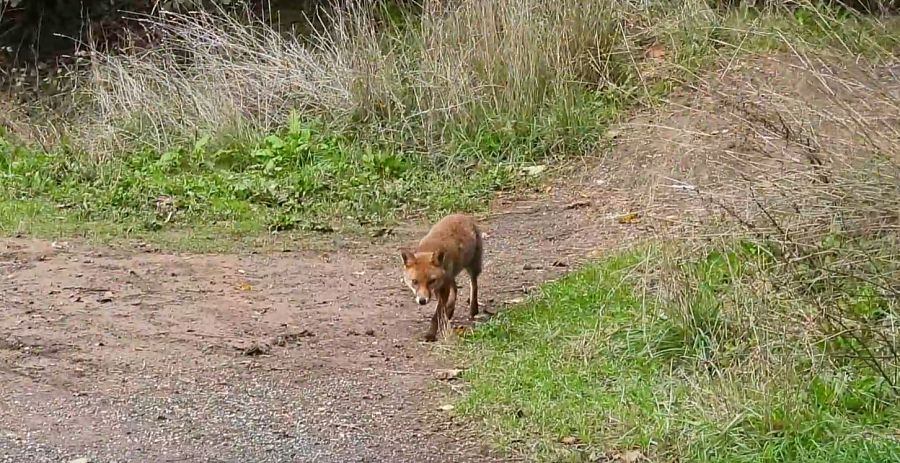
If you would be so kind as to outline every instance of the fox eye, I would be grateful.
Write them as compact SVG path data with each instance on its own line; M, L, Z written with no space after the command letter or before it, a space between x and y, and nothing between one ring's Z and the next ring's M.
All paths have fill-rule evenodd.
M428 280L428 285L432 285L436 280L435 278L432 278Z
M414 279L411 280L412 285L418 285L418 280Z

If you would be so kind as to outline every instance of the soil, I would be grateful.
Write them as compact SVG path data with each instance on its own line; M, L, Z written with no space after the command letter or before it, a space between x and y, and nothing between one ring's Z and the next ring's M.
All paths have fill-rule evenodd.
M486 448L440 406L452 400L452 384L435 378L435 369L454 367L435 351L442 345L422 341L433 307L419 308L400 280L399 246L417 240L429 224L398 232L388 243L320 252L226 255L176 254L125 248L98 249L84 243L66 243L17 238L0 241L0 385L0 461L67 461L83 457L92 462L133 461L443 461L512 461ZM643 224L618 224L622 204L598 187L591 193L584 186L499 205L495 214L482 220L486 251L481 306L494 313L539 283L562 275L593 252L642 232ZM457 311L455 325L471 325L465 310ZM461 299L467 299L467 278L460 276Z
M436 379L435 370L455 367L440 352L443 344L422 342L433 305L420 309L400 281L400 245L414 242L429 226L420 222L380 243L319 251L224 255L168 253L137 247L97 248L82 242L48 242L25 238L0 239L0 462L244 462L484 462L516 460L487 447L472 426L440 408L454 399L455 382ZM492 213L481 220L485 236L485 266L481 281L482 308L495 313L542 282L562 276L586 260L649 236L681 232L701 206L689 190L669 188L673 178L702 185L722 183L723 177L710 178L708 150L685 150L702 131L707 147L732 146L734 120L707 117L724 105L722 92L707 91L708 101L693 104L691 111L656 112L614 131L617 147L605 162L595 158L562 174L552 186L530 198L499 199ZM471 326L465 310L457 310L455 326ZM466 304L468 281L461 275L460 304ZM754 72L791 68L765 62ZM620 220L625 213L637 213L637 220Z

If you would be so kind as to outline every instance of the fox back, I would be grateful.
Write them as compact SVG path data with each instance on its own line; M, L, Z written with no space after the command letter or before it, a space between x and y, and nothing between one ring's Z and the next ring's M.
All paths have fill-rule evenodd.
M477 268L476 273L480 272L482 240L480 231L472 218L462 214L452 214L444 218L433 226L426 236L422 238L414 250L405 249L401 250L404 266L404 281L414 293L417 301L421 306L427 304L440 289L450 285L455 285L455 277L466 268L470 273Z

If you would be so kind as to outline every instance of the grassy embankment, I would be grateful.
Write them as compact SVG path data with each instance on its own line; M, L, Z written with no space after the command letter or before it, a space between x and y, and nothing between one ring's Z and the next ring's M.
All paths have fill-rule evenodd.
M633 109L651 104L708 65L754 51L783 48L793 41L815 47L843 46L847 53L876 53L894 45L881 22L807 7L792 13L779 11L715 10L700 2L666 2L645 8L624 2L587 2L574 0L522 7L518 2L464 1L452 11L416 13L352 11L338 15L330 33L303 40L288 39L258 21L249 25L208 14L148 19L146 24L158 35L151 48L136 45L113 54L94 53L77 74L75 89L53 98L52 107L4 108L5 129L0 138L0 232L50 237L83 234L93 238L183 236L215 238L180 240L180 245L206 247L273 232L349 231L381 226L417 215L435 216L451 210L481 211L497 191L526 188L538 180L527 167L603 152L603 130Z
M715 213L674 242L660 240L599 261L545 287L467 336L454 349L465 386L456 411L479 422L487 438L502 448L543 461L766 462L900 462L900 152L900 108L895 97L900 88L897 75L866 61L854 62L850 48L819 42L812 46L797 44L792 62L801 78L781 89L755 78L730 77L730 85L696 87L715 104L696 103L687 111L698 123L672 122L685 130L701 130L708 121L725 118L737 144L712 148L727 151L717 169L730 169L717 187L703 185L694 193ZM797 93L818 86L825 101L803 101ZM704 148L681 146L703 160ZM742 113L737 101L760 109ZM881 56L891 63L896 45Z

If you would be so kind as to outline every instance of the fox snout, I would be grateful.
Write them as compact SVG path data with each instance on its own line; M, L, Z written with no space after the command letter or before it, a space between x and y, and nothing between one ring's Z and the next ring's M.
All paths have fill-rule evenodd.
M417 304L423 306L429 303L431 299L432 294L429 288L425 287L425 288L420 287L413 290L415 296L415 300Z

